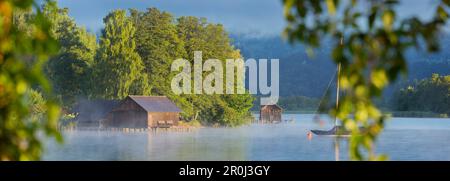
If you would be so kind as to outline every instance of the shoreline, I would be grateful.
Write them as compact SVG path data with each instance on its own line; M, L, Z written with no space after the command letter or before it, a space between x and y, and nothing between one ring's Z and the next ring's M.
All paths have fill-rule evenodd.
M386 115L389 115L390 117L399 118L449 118L450 116L450 115L430 112L420 111L384 111L382 112ZM306 111L284 111L283 114L316 114L316 112L314 111L304 110ZM252 111L252 114L259 114L259 111ZM325 115L326 115L326 113L322 113Z

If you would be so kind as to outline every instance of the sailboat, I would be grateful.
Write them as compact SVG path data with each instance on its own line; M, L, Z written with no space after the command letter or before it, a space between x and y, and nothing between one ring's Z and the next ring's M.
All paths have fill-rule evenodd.
M338 120L339 119L335 118L334 125L334 127L329 130L309 130L313 133L317 135L337 136L350 136L351 134L351 132L347 130L342 126L338 125ZM337 87L336 94L336 108L338 107L339 103L339 92L340 90L339 81L341 65L340 62L337 67L337 76L336 89Z

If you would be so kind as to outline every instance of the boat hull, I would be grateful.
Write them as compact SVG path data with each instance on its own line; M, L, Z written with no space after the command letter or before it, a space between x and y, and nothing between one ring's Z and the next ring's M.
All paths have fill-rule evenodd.
M345 130L345 128L341 126L336 126L329 130L311 130L312 133L316 135L327 136L350 136L351 134L351 132L347 130Z

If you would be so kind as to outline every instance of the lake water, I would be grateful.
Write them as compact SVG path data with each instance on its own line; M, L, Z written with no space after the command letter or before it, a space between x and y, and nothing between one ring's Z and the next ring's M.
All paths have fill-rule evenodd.
M315 136L310 140L307 139L307 132L311 129L328 129L332 127L331 123L327 123L321 127L313 119L313 115L307 114L284 114L283 119L295 121L278 124L255 124L234 128L204 128L189 132L167 132L149 133L145 132L133 133L94 131L76 131L64 133L65 143L60 145L51 140L46 143L47 147L43 159L48 160L335 160L334 138ZM450 160L450 119L428 118L392 118L388 123L385 130L377 140L376 153L385 153L389 155L390 160ZM340 148L340 160L348 160L348 140L342 138L339 142Z

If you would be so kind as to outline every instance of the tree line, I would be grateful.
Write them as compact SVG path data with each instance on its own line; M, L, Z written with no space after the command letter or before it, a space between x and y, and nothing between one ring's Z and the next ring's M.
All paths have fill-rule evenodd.
M394 110L403 111L422 111L443 114L450 115L450 75L442 76L438 74L434 74L429 78L424 79L420 80L417 80L401 89L395 92L392 101L392 105Z
M407 81L407 80L400 82L396 86L392 87L392 95L386 98L378 99L375 103L385 111L394 113L394 116L403 117L446 117L450 116L450 75L442 75L435 73L428 77L421 79L416 79L412 81ZM326 104L335 105L332 95L324 94L327 96L322 98L302 96L285 96L279 98L278 105L282 107L284 111L320 111L320 104ZM259 111L259 103L257 98L251 111Z
M45 66L45 72L54 87L54 91L63 108L69 111L79 98L100 99L112 100L117 99L122 99L129 95L164 95L176 103L183 111L181 115L184 120L189 121L195 120L207 125L236 126L246 123L251 119L250 109L254 99L250 94L230 95L175 95L170 88L170 81L176 73L170 71L171 63L177 59L182 58L193 62L194 51L202 51L203 61L212 58L224 61L228 58L242 58L240 51L233 46L227 32L221 24L214 24L209 22L204 18L189 16L184 16L176 18L170 13L153 8L141 11L135 9L125 10L113 10L103 18L104 27L98 37L76 24L75 20L69 16L68 8L58 8L55 2L47 2L42 7L43 12L51 22L51 34L60 43L60 50L56 56L52 56ZM33 12L25 12L18 18L18 24L26 28L27 18Z

